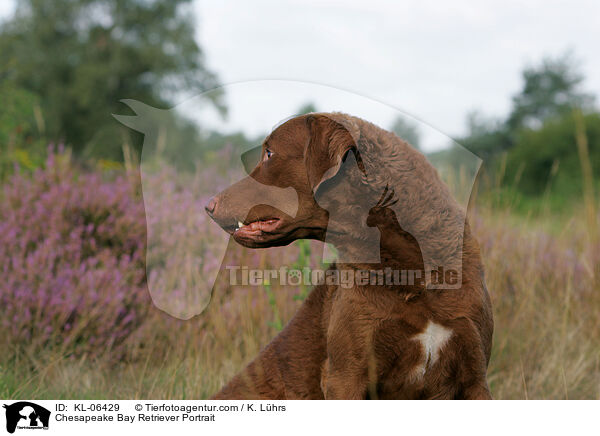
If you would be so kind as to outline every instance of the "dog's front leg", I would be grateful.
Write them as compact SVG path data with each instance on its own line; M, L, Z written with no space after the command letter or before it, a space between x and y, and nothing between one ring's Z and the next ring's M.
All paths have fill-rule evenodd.
M469 388L464 389L463 395L458 397L459 399L472 400L489 400L493 399L486 381L481 382L473 385L468 387Z
M276 362L277 357L272 343L252 362L240 373L233 378L221 391L214 395L211 399L218 400L240 400L245 399L252 400L281 399L285 399L285 389Z
M332 367L330 358L325 363L321 381L321 386L325 399L344 399L348 400L353 399L359 400L366 399L367 393L367 378L365 373L360 368L347 365Z
M337 294L332 307L327 336L327 359L322 369L321 388L326 399L363 399L376 397L375 389L377 376L376 360L373 348L373 323L369 314L357 314L356 308L361 306L348 294L344 295Z
M239 374L232 379L213 399L322 399L323 395L319 384L319 375L322 362L326 359L326 343L322 323L323 302L326 291L326 286L317 286L307 298L295 316L279 335Z

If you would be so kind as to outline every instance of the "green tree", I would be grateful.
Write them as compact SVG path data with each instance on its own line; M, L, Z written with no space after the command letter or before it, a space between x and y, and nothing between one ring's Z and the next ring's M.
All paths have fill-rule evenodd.
M564 116L546 121L540 129L523 129L517 136L515 145L508 154L506 169L506 182L515 185L519 191L528 196L540 196L550 189L553 195L566 199L580 197L582 192L582 175L580 157L577 152L575 121L572 113L565 113ZM592 168L596 174L600 169L600 114L594 113L585 116L586 135L589 143L589 157Z
M523 86L520 92L513 97L513 106L506 123L509 128L513 132L523 127L535 128L540 127L546 120L557 117L571 111L573 107L588 109L592 107L594 102L594 97L582 91L581 86L584 77L577 69L572 55L568 53L558 58L545 58L540 64L526 68L522 71Z
M0 83L0 101L2 105L0 112L0 181L13 170L15 162L20 168L31 169L39 167L43 162L48 144L44 141L44 122L42 116L38 97L30 92L5 81Z
M79 153L86 151L105 157L120 158L123 135L133 134L111 117L111 113L121 112L124 108L118 101L128 97L156 107L172 107L175 98L184 94L196 94L219 85L216 77L206 67L202 51L194 39L194 24L187 0L128 0L23 0L18 3L15 15L0 27L0 51L3 62L0 68L0 82L13 84L39 97L48 140L65 143ZM211 93L211 102L223 110L220 93ZM133 143L139 147L141 140L138 134Z
M522 89L512 99L512 108L506 119L487 118L476 112L469 113L467 120L468 133L463 137L456 139L459 143L483 159L483 168L494 181L497 174L503 174L504 168L503 156L508 157L506 176L521 178L519 188L529 193L539 193L545 185L554 163L563 160L566 150L554 145L545 146L539 139L550 129L549 125L552 121L570 119L574 107L582 108L589 114L593 108L594 97L580 90L584 77L578 70L572 55L566 54L556 58L545 58L539 64L525 68L522 73L523 81ZM524 172L518 172L518 167L522 170L529 159L533 164ZM554 153L559 153L559 148L561 156L549 157ZM538 136L537 130L543 130Z

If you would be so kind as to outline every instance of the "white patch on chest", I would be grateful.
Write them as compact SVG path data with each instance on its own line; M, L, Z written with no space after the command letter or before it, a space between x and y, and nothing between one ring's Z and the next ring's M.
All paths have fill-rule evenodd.
M426 370L432 367L439 358L440 351L452 335L453 331L431 321L429 321L424 331L411 339L420 342L423 350L423 357L421 362L414 369L411 375L416 379L421 378L425 375Z

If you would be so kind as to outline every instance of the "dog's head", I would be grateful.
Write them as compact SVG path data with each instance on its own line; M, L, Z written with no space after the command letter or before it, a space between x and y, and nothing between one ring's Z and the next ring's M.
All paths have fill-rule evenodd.
M324 192L334 189L339 175L344 172L343 163L350 152L358 156L356 144L348 129L327 114L307 114L289 120L274 130L263 142L257 162L248 176L212 198L206 208L207 213L240 244L253 248L285 245L297 239L315 239L324 240L326 233L336 229L328 229L329 213L317 202ZM297 203L297 208L290 206Z
M464 212L456 202L434 168L424 156L394 134L358 118L336 113L313 113L291 119L274 130L263 142L256 165L251 165L250 175L214 197L206 207L208 214L239 243L250 248L260 248L288 244L297 239L316 239L330 243L336 247L339 262L347 264L369 264L382 262L381 253L398 263L412 265L420 258L426 272L440 269L461 271L463 239L466 219Z

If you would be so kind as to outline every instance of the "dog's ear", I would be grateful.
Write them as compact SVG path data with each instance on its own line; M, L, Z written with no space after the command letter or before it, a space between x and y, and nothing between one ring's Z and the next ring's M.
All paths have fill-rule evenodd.
M357 161L361 164L356 144L350 132L341 124L323 114L309 114L306 118L306 122L309 133L309 139L305 150L304 159L309 181L314 193L326 182L337 175L343 163L350 152L354 153Z

